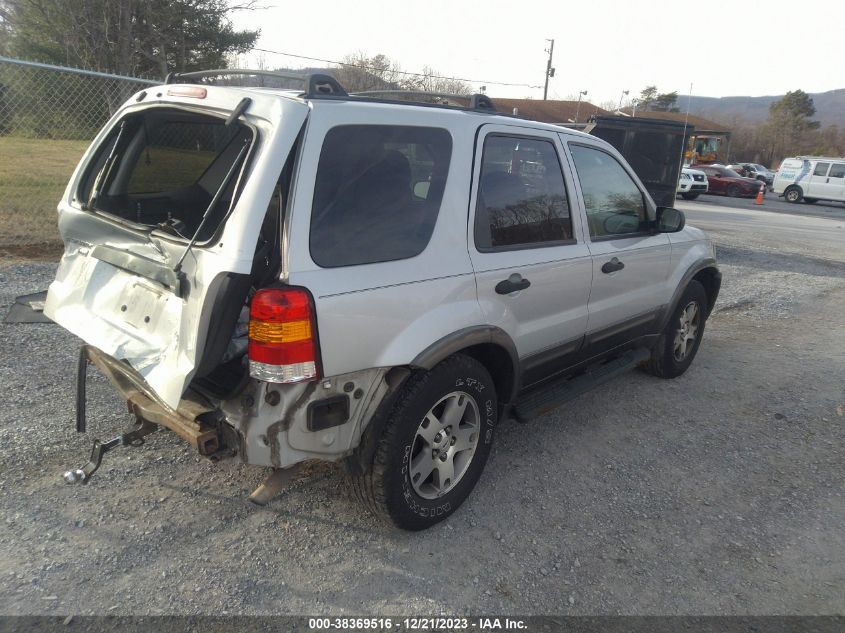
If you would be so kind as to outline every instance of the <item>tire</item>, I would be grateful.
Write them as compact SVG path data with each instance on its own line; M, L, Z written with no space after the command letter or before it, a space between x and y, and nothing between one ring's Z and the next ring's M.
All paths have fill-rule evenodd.
M741 192L739 186L732 184L727 187L726 192L727 197L739 197Z
M801 201L803 197L803 193L800 187L792 185L792 186L787 187L784 193L784 197L788 202L793 203L797 203Z
M701 194L697 193L682 193L681 195L683 199L688 200L695 200Z
M803 200L804 203L809 204L814 204L819 201L815 198L810 198L804 197Z
M651 358L641 367L648 373L663 378L676 378L687 370L695 356L702 340L707 314L707 296L703 287L698 281L692 280L684 291L655 347L653 348ZM688 324L696 326L693 337L687 337L683 345L683 353L679 357L678 339L682 327L682 314ZM695 318L690 315L694 306ZM691 331L688 326L687 335Z
M497 421L497 400L494 383L484 366L468 356L457 354L448 358L429 371L416 373L409 378L393 406L377 444L372 463L361 475L348 474L353 494L378 517L399 528L414 531L425 529L447 518L466 500L479 478L489 455ZM462 415L457 424L449 423L447 409L453 406L462 409ZM448 469L447 464L452 464L454 480L440 478ZM450 433L431 433L441 428L434 423L443 425ZM448 454L448 458L440 459L440 454ZM462 445L467 446L462 450L453 448Z

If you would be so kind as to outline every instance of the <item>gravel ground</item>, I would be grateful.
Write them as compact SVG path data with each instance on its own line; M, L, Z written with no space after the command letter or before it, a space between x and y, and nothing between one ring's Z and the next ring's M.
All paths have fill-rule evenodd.
M266 508L252 506L245 498L268 472L261 468L207 463L169 432L154 433L143 447L112 452L89 486L65 486L60 473L87 460L91 437L109 437L129 420L102 379L90 385L89 436L73 433L74 377L78 340L53 325L0 325L0 503L0 614L447 614L486 613L641 614L832 614L845 612L844 377L845 373L845 264L796 246L776 251L734 232L716 233L725 280L723 293L693 367L677 381L662 381L634 371L529 424L503 423L484 475L469 501L447 522L423 533L399 533L377 522L347 496L334 466L315 466ZM45 288L55 268L49 263L0 265L0 309L4 315L15 296Z

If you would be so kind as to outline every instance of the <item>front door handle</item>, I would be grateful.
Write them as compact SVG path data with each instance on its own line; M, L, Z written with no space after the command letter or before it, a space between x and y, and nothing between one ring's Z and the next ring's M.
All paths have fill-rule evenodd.
M603 273L609 274L620 270L624 268L624 263L618 260L618 258L614 257L609 261L604 264L601 269Z
M531 284L529 280L525 279L518 273L515 273L510 275L508 279L500 281L495 287L495 290L497 294L505 295L528 288Z

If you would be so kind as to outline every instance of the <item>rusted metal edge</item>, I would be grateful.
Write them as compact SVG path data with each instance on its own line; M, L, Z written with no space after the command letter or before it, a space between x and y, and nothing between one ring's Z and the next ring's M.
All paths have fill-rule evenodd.
M126 400L130 411L140 418L167 428L181 437L189 443L202 455L206 456L217 452L220 447L220 440L216 431L204 427L195 420L200 415L213 409L192 400L183 399L180 403L179 410L175 410L162 401L149 387L144 379L134 368L111 357L92 345L83 345L80 360L83 356L96 366ZM191 415L184 415L181 410L188 410Z

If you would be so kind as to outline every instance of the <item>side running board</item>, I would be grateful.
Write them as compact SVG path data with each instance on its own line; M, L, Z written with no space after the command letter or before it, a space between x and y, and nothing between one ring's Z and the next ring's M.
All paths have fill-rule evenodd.
M577 397L597 386L631 370L637 365L647 360L650 356L650 351L644 348L628 351L621 356L596 367L589 369L584 373L571 378L563 379L526 394L518 399L514 407L514 412L519 421L524 422L556 408L564 403Z

